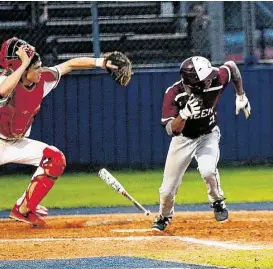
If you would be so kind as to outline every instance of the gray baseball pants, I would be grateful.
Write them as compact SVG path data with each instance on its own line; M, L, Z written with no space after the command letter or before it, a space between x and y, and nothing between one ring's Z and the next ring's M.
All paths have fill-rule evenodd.
M223 192L220 186L220 178L217 166L220 153L219 149L220 133L218 126L213 128L211 133L199 137L195 139L188 138L181 135L173 137L170 144L168 154L166 160L162 184L159 190L160 194L160 214L165 217L171 217L174 212L175 197L177 193L185 172L191 162L193 157L195 158L198 164L198 169L202 178L204 179L207 189L208 198L211 203L219 199L223 199Z

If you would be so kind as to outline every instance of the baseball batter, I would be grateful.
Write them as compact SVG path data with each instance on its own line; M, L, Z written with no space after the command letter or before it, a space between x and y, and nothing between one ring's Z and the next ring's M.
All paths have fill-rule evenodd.
M36 166L37 169L32 178L29 185L23 195L18 199L10 213L9 217L15 220L39 226L44 224L44 220L40 217L45 216L49 213L46 208L40 205L40 203L54 185L58 177L62 175L66 165L66 160L64 155L58 148L28 138L34 118L38 112L43 99L47 94L57 86L61 76L75 69L86 69L98 67L118 70L117 66L111 64L111 61L106 61L105 58L95 58L85 57L72 59L61 64L50 68L42 67L42 63L39 54L35 52L35 48L26 42L17 38L11 38L2 44L0 55L0 64L5 70L0 76L0 165L8 163L26 164Z
M208 198L214 211L216 221L224 221L228 219L228 212L224 200L224 194L220 185L220 178L217 166L220 154L219 149L220 131L217 125L217 116L216 107L222 92L230 81L232 81L236 91L236 115L243 109L246 118L249 118L251 109L249 102L243 89L241 74L236 64L232 61L227 62L219 68L212 67L210 62L206 58L199 56L189 58L182 62L180 69L181 80L172 85L166 90L163 102L162 115L162 123L165 128L168 135L172 137L168 153L166 160L162 184L160 188L160 204L159 215L152 225L152 230L163 231L171 221L174 213L175 196L182 181L185 172L194 157L198 164L198 169L201 176L204 180L207 188Z

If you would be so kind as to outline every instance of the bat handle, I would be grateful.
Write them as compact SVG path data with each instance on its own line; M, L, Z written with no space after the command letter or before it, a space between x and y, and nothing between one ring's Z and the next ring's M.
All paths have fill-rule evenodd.
M140 210L143 211L145 216L149 216L151 213L150 211L145 208L139 203L129 194L128 194L126 191L123 195L133 202L136 207Z

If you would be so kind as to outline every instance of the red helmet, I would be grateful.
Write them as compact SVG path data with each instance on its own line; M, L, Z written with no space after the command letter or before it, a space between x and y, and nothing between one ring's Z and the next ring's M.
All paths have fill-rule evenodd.
M21 64L21 61L19 57L16 53L21 45L25 45L29 46L27 51L29 58L34 52L31 46L25 41L16 37L13 37L13 38L6 40L2 45L0 53L0 64L3 68L7 69L11 69L14 71L18 69Z
M185 86L185 89L189 94L194 93L202 93L206 86L206 82L216 78L219 73L219 69L211 66L211 64L209 60L203 57L199 56L195 56L193 57L187 58L187 59L183 61L180 67L180 73L183 85Z

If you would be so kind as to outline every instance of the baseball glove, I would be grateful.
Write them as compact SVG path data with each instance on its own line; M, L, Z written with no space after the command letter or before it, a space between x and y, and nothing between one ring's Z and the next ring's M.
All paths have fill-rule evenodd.
M111 61L112 64L118 66L118 69L116 70L108 68L106 68L106 69L111 76L112 76L114 80L122 86L127 86L131 79L132 73L132 66L131 62L127 56L121 52L115 51L114 52L110 52L105 54L104 56L105 60L105 64L107 61Z

